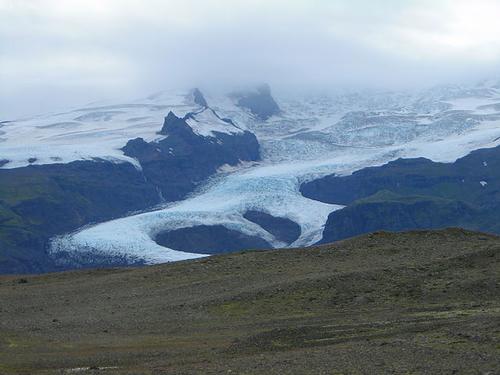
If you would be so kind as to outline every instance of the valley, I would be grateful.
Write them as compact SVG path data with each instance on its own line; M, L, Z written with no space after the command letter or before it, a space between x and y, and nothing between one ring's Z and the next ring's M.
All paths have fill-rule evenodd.
M425 219L421 225L413 220L400 227L369 226L346 230L342 236L323 237L324 226L334 211L342 215L359 215L348 208L341 210L348 202L332 192L328 200L302 194L304 186L326 176L347 176L366 167L380 166L398 159L424 157L436 162L452 162L477 149L494 147L500 145L500 92L493 84L471 87L448 86L417 93L365 92L340 92L318 95L271 94L268 87L247 96L224 95L197 90L188 94L160 93L126 104L103 103L64 113L6 124L1 159L10 161L0 169L0 178L4 180L3 214L5 223L14 223L3 227L3 247L10 247L12 255L3 268L25 273L101 265L150 264L198 257L218 251L192 247L175 248L175 243L184 243L181 233L190 233L197 228L224 226L222 230L260 239L255 247L305 246L380 229L398 230L426 227ZM301 229L298 235L290 242L278 237L274 227L264 227L245 217L247 211L267 215L276 223L285 219ZM112 173L106 185L94 180L92 168L99 165L108 170L128 168L131 180L136 182L131 187L117 184L120 178ZM14 196L12 191L20 188L10 176L20 173L32 177L41 189ZM88 176L71 173L65 178L31 171L57 169L64 173L73 163L87 163ZM51 230L45 223L62 220L53 216L61 198L73 217ZM463 224L451 219L457 212L446 208L443 218L435 227ZM168 235L169 230L176 233L177 241L157 243L157 236ZM106 197L117 208L106 210L95 196ZM32 217L24 207L32 207L45 213L46 218ZM485 227L476 220L468 228L497 232L494 227ZM28 264L33 247L37 249L39 265ZM207 238L207 245L227 251L231 250ZM85 146L72 148L79 154L65 152L71 143ZM26 137L24 149L19 150L19 137ZM494 192L497 185L492 181L486 190ZM23 243L18 242L24 232L29 238ZM382 184L373 194L388 187ZM134 198L138 191L142 191L140 200ZM376 199L385 199L382 193Z

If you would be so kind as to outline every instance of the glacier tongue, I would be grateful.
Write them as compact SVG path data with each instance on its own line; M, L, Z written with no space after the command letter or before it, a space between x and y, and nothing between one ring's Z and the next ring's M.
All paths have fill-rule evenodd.
M340 94L302 98L282 97L277 100L282 112L264 122L254 118L226 97L207 96L207 103L222 117L226 117L256 134L261 145L263 162L243 165L236 169L224 169L189 198L157 209L84 228L80 231L52 239L51 252L68 251L76 254L88 252L129 257L153 263L192 258L202 255L181 252L159 246L154 241L155 235L162 231L198 225L220 224L250 235L258 235L274 246L284 246L259 226L242 217L247 210L263 211L275 216L290 218L301 226L302 234L291 246L311 245L320 239L328 214L342 206L323 203L305 198L299 193L299 186L304 181L334 173L347 174L367 166L380 165L400 157L427 157L436 161L453 161L475 149L495 146L500 143L500 109L495 111L494 103L500 103L500 93L493 89L480 92L447 88L441 88L424 96L396 93ZM195 116L197 121L189 124L200 134L208 136L214 131L234 132L230 124L204 110Z

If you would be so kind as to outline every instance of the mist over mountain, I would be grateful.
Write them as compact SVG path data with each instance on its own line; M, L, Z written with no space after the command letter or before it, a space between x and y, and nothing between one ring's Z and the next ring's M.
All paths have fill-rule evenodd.
M500 261L500 1L489 0L0 0L0 374L256 374L499 374Z
M165 262L236 250L258 244L264 247L306 246L380 229L396 230L459 225L472 229L496 232L494 209L497 198L495 174L476 174L474 162L458 171L443 167L438 183L430 175L438 168L413 165L402 174L386 176L390 183L373 174L362 185L338 187L337 179L377 166L420 158L452 164L475 150L498 147L500 118L499 27L494 16L500 9L496 1L384 1L376 4L368 1L195 1L74 1L71 5L53 0L38 1L0 1L1 74L0 111L0 241L5 255L0 260L1 272L36 272L79 267ZM408 216L401 199L421 207ZM437 206L443 210L439 218L422 219ZM336 219L342 234L331 234ZM392 210L396 200L405 214ZM497 155L483 161L494 165ZM456 219L463 211L468 219ZM345 200L345 194L359 193Z
M489 75L496 74L500 56L499 27L495 17L500 11L500 5L496 0L380 1L356 0L352 1L218 0L203 1L193 0L157 0L57 1L1 0L0 5L0 85L0 112L2 120L56 111L98 100L139 97L158 90L198 87L231 89L266 82L276 90L350 88L415 89L446 83L469 84Z

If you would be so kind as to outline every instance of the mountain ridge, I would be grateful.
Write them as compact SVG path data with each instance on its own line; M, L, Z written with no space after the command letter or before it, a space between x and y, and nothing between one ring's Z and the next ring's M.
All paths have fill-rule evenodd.
M476 150L452 163L436 163L426 158L398 159L379 167L372 167L359 170L348 176L339 176L331 175L301 185L301 191L307 197L325 202L347 205L347 207L330 214L326 224L322 242L330 242L366 232L378 230L401 230L437 228L452 225L500 234L498 210L500 198L500 178L498 174L500 159L500 146Z
M498 145L500 125L500 92L496 87L477 86L439 88L417 93L348 91L309 96L302 93L279 93L274 100L280 110L264 120L247 108L237 105L245 91L236 96L191 90L187 92L164 92L127 103L100 103L66 112L2 124L0 160L8 160L0 169L0 174L12 177L0 187L0 216L5 224L0 226L0 263L12 254L20 268L21 258L29 265L29 250L36 242L28 243L25 249L12 251L12 240L20 242L34 228L45 234L46 248L37 245L38 255L49 257L61 252L75 261L74 266L83 266L93 258L116 260L119 265L127 258L141 264L176 260L197 255L158 245L154 239L159 233L203 225L216 228L221 225L228 230L259 237L274 247L311 245L320 240L329 215L341 206L306 198L300 192L300 183L332 174L345 175L364 168L403 158L425 157L438 162L452 162L473 150ZM112 186L113 174L100 186L91 173L88 178L78 178L78 171L63 173L59 169L74 168L66 162L82 160L87 169L95 162L117 164L108 170L127 170L145 196L138 200L126 192L126 185ZM121 211L98 216L93 212L97 191L111 202L120 200ZM26 184L16 166L30 166L59 172L44 177L37 174ZM50 218L57 218L50 210L68 213L68 206L75 207L63 220L66 232L46 230L51 227ZM431 197L427 202L437 209L449 210L453 207ZM495 186L482 178L477 181L477 187L488 191ZM170 111L179 123L160 134L163 123L168 129ZM258 221L247 220L245 214L252 211L260 212ZM271 95L268 88L246 91L265 96ZM461 225L461 222L443 220L442 225ZM396 211L406 210L400 196ZM419 190L413 196L430 196ZM474 206L468 214L478 216ZM20 215L11 209L18 206ZM14 195L16 189L25 193ZM32 215L37 209L42 215Z
M125 156L136 162L116 163L108 160L74 161L66 164L52 163L0 170L0 273L11 272L40 272L79 266L94 265L99 258L105 264L112 264L112 256L104 262L104 257L95 254L95 261L82 255L79 260L67 255L65 249L56 253L46 251L52 237L73 231L90 223L108 220L125 215L130 212L148 209L162 203L179 200L185 197L223 165L236 165L243 161L254 161L260 159L259 143L252 133L238 129L235 133L214 132L211 138L197 133L182 119L169 112L165 119L162 130L163 138L149 142L141 138L130 140L122 149ZM127 257L116 257L116 264L127 263ZM195 114L188 113L185 118L195 118ZM227 126L237 128L232 124L224 122ZM142 260L132 260L140 264Z

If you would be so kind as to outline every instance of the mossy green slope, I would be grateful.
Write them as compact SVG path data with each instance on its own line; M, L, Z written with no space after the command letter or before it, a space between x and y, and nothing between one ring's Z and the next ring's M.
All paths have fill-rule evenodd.
M54 164L12 169L0 169L0 273L19 273L48 271L58 269L45 252L48 239L52 236L73 230L90 222L105 220L153 205L159 201L158 194L154 187L146 184L142 175L130 164L116 164L97 160L95 161L80 161L67 164Z
M301 190L305 196L329 203L343 204L348 207L330 214L323 234L322 244L378 230L398 231L416 229L433 229L454 226L500 234L500 147L476 150L453 163L438 163L424 158L412 159L399 159L379 167L364 168L348 176L329 176L303 184Z

